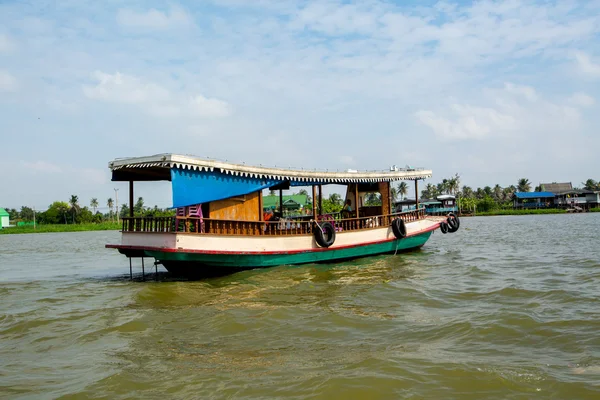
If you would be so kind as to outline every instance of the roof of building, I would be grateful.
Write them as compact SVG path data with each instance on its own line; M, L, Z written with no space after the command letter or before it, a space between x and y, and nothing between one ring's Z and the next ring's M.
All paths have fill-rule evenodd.
M288 181L298 184L304 182L308 185L317 183L328 184L340 184L424 179L432 177L432 170L409 168L378 171L360 171L356 170L338 171L321 171L306 169L297 170L274 167L252 166L199 158L194 156L171 154L158 154L154 156L116 159L108 164L113 173L112 181L146 181L171 180L171 168L202 172L215 172L227 175L249 178Z
M561 194L563 193L572 191L573 189L571 182L562 183L558 183L555 182L551 183L541 183L540 186L542 190L542 191L551 192L555 194Z
M551 192L516 192L515 191L514 196L520 199L545 198L554 198L555 194Z
M10 216L10 215L5 209L1 208L0 209L0 217L3 216Z
M308 204L308 195L301 195L297 194L295 195L283 195L282 198L284 205L292 203L295 203L303 206ZM279 202L280 200L278 195L269 195L263 197L263 208L269 208L275 206L279 206Z

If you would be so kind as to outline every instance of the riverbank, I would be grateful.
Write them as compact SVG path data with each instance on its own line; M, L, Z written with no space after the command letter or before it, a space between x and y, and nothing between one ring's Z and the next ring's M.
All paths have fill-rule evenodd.
M33 226L8 227L0 230L0 234L15 234L38 233L63 232L97 231L108 230L120 230L123 225L119 222L103 222L101 223L69 224L46 224L36 225L35 230Z
M477 212L475 215L465 214L462 216L491 216L514 215L526 215L549 214L568 214L567 210L561 209L528 209L522 210L505 209L501 210L496 210L484 212ZM586 212L600 212L600 208L593 208Z

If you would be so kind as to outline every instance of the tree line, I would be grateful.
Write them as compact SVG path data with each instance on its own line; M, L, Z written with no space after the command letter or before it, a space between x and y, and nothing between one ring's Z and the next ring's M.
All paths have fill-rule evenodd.
M14 209L7 209L11 222L20 221L32 222L35 217L36 223L49 224L62 224L95 223L112 221L129 216L129 207L125 204L116 209L116 204L112 198L108 198L105 203L109 211L104 213L98 211L100 203L97 198L92 198L88 206L81 206L78 195L71 195L69 201L55 201L45 211L37 212L32 208L27 206L22 206L20 210ZM530 192L533 186L528 178L522 178L517 181L517 185L511 185L504 187L497 185L474 189L466 185L460 187L460 174L456 174L436 184L428 183L421 192L421 199L434 199L441 194L448 194L456 196L460 207L466 210L488 211L500 208L512 208L512 198L515 192ZM134 206L134 217L151 217L174 216L175 210L166 208L152 207L146 207L142 197L138 197L137 201ZM323 213L332 213L339 212L343 206L343 199L339 193L331 193L328 198L323 198ZM401 182L390 188L390 195L393 203L406 197L408 190L407 182ZM365 197L365 206L381 205L381 198L379 193L368 193ZM581 184L584 190L600 191L600 182L593 179L588 179ZM306 195L309 203L313 201L306 190L302 189L297 194ZM533 191L542 191L538 185Z
M115 222L120 218L129 217L129 207L126 205L121 205L117 211L116 205L112 198L108 198L106 204L108 212L103 213L98 211L99 205L98 198L91 198L89 206L81 206L78 195L71 195L69 201L55 201L44 211L36 211L32 208L27 206L22 206L20 210L14 209L7 209L11 223L20 221L29 222L35 221L41 224L75 224L86 223ZM143 198L140 196L134 206L134 216L139 217L150 217L171 216L175 215L175 211L170 209L162 209L156 206L152 208L145 206Z

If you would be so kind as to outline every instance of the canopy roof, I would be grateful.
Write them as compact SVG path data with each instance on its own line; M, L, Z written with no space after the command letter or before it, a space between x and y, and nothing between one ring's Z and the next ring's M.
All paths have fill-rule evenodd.
M112 181L147 181L172 180L171 169L178 169L202 172L210 172L247 178L264 179L293 182L293 186L300 186L303 181L306 185L319 184L340 184L424 179L432 176L432 170L410 168L387 171L350 171L338 172L307 170L298 170L245 165L205 159L187 155L167 154L158 154L153 156L116 159L108 164L112 172Z

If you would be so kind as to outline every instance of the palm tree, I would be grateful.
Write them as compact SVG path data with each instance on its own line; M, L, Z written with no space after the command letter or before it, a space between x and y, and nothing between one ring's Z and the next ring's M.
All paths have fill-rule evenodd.
M600 190L600 183L592 179L587 179L586 181L581 184L583 185L585 190L595 191L596 190Z
M400 196L401 196L401 200L404 200L404 197L407 195L408 191L408 185L407 183L403 181L402 183L401 181L397 187L397 191Z
M465 185L462 189L462 196L465 198L472 198L475 196L471 187Z
M91 206L93 210L93 214L96 214L96 210L99 204L97 198L92 198L90 202L90 206Z
M395 203L398 197L398 190L396 187L392 186L390 188L390 199L392 204Z
M140 214L143 212L144 208L144 202L143 197L139 197L135 205L134 206L134 212L138 214Z
M70 210L72 217L72 222L75 223L75 218L78 213L79 213L80 209L78 202L78 196L74 195L71 195L71 197L69 201L69 203L71 206Z
M498 202L502 201L503 197L503 191L502 187L498 184L496 184L493 189L493 195L494 199Z
M513 195L516 191L514 184L503 189L503 200L506 201L512 198Z
M454 176L447 181L447 187L450 194L456 195L459 190L460 184L460 177L458 173L457 172Z
M531 184L527 178L522 178L518 180L517 192L529 192L531 189Z
M113 218L113 205L114 205L112 197L107 200L107 205L109 209L109 215L112 221Z

